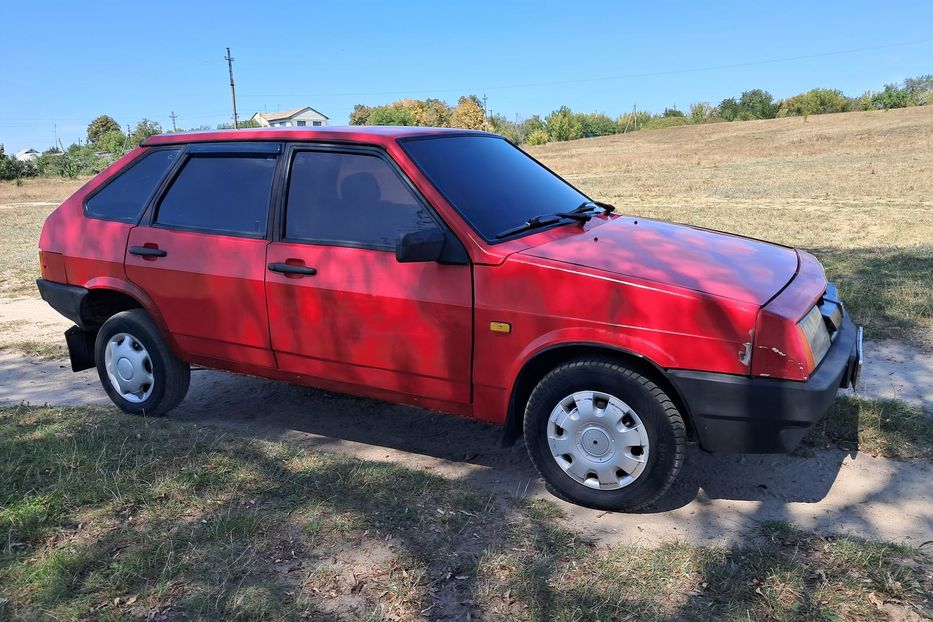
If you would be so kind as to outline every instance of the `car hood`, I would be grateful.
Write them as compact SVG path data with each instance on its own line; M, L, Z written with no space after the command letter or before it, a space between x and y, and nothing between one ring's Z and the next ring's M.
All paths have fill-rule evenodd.
M625 276L673 285L758 305L764 305L792 279L798 268L798 255L793 249L735 235L658 221L619 216L603 224L578 230L578 234L559 238L524 250L521 254L605 271Z

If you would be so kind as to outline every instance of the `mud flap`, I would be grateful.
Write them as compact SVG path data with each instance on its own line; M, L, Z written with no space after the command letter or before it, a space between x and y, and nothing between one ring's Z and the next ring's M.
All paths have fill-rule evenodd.
M90 331L81 329L77 326L73 326L65 332L65 338L69 353L71 363L72 371L77 372L91 368L95 366L94 351L97 331Z

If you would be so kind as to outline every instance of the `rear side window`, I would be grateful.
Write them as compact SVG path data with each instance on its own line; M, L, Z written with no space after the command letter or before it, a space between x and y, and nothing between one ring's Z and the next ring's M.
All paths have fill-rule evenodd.
M221 234L262 237L266 234L270 198L276 163L276 156L262 154L212 155L194 155L186 162L160 204L155 222L166 227Z
M292 240L393 250L401 234L438 226L432 216L388 162L377 156L328 152L297 152L292 163L287 197L285 223L285 239Z
M85 214L90 217L127 223L136 223L140 215L161 181L178 156L180 149L160 149L147 154L132 163L86 202L84 208Z

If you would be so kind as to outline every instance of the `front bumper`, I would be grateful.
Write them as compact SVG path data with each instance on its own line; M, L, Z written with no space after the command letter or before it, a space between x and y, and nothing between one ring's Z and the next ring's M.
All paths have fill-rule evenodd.
M672 369L668 375L685 402L693 423L700 446L707 451L722 453L787 453L796 448L810 427L825 415L833 401L839 388L857 388L863 362L862 341L862 328L853 324L846 314L829 350L807 382L801 382Z

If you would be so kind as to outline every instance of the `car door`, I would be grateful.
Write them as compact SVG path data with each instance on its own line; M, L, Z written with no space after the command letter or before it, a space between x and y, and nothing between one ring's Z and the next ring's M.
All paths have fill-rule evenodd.
M448 404L469 404L472 345L472 269L465 259L458 266L431 262L399 263L394 251L400 234L444 227L438 218L391 159L379 149L300 147L292 148L277 237L268 247L266 282L272 346L280 369L356 387L358 392L379 396L386 392L406 396L402 401L434 400ZM460 245L447 231L449 244Z
M229 143L189 146L173 179L154 205L147 225L130 231L125 262L127 277L146 292L158 308L180 348L190 355L209 364L225 361L245 366L275 367L270 343L265 295L265 258L272 191L281 144Z

